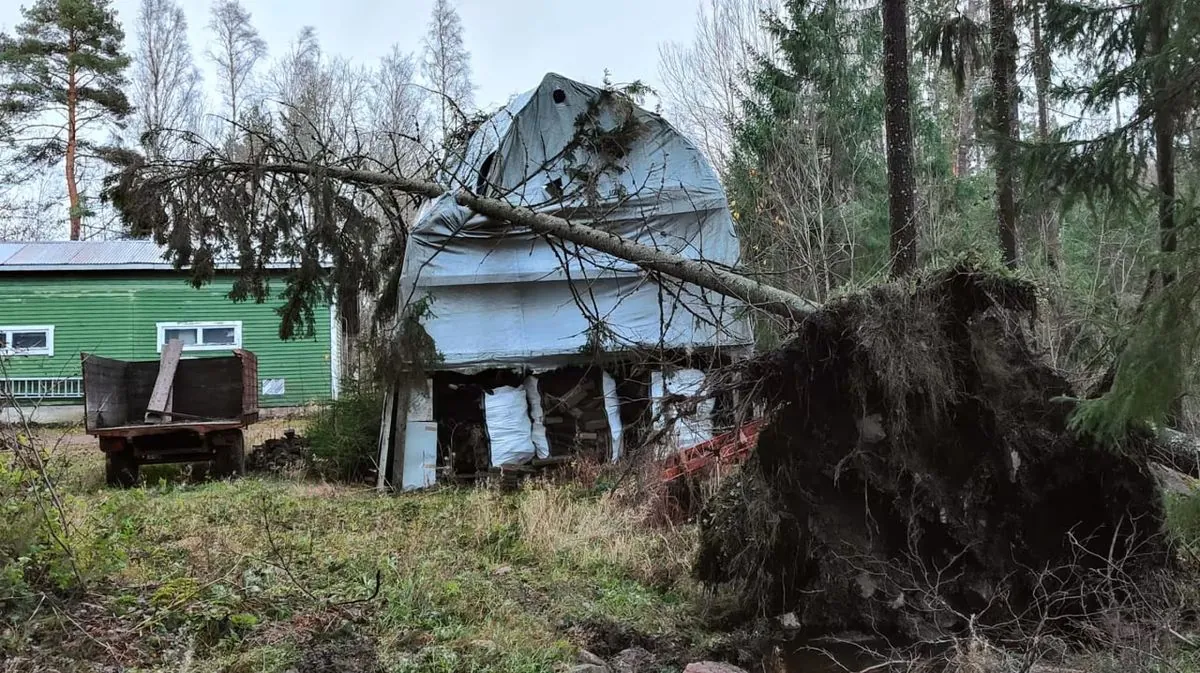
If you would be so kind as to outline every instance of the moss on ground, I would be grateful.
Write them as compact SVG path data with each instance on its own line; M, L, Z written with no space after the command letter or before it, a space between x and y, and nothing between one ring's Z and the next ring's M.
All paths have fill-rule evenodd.
M85 591L50 592L44 601L24 601L0 627L0 660L7 658L9 670L174 670L262 673L290 670L485 671L549 671L571 661L597 628L616 630L647 642L698 643L708 637L698 620L704 598L686 575L694 543L691 529L665 531L644 526L638 513L608 497L570 485L534 484L513 495L482 489L449 489L387 497L362 488L255 478L189 485L164 479L151 486L124 491L101 488L77 465L64 498L74 529L70 542L88 580Z

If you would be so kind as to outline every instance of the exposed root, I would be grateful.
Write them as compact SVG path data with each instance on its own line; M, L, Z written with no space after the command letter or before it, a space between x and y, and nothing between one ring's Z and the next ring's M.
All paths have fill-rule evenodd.
M1153 476L1138 442L1113 450L1074 436L1066 427L1071 405L1055 399L1071 396L1069 384L1028 348L1021 322L1036 308L1035 288L1026 283L962 265L909 284L890 284L835 302L805 321L789 345L750 364L748 375L776 411L761 435L755 456L705 512L697 574L706 582L734 586L747 610L769 613L796 611L804 625L822 630L856 629L920 638L979 625L1015 625L1029 619L1064 619L1089 613L1112 587L1104 578L1167 565L1168 553L1160 534L1164 516Z

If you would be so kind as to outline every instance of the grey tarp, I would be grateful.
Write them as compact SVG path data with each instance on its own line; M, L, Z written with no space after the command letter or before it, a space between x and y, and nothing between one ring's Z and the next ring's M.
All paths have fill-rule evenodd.
M752 341L740 302L674 279L652 278L631 263L471 213L447 195L427 203L412 227L401 279L401 304L428 299L430 312L422 321L449 369L472 370L509 366L549 368L563 364L598 339L609 351L635 346L693 347L746 345ZM717 175L695 146L660 117L635 106L596 105L604 91L550 73L536 89L521 96L480 127L469 142L464 160L448 177L453 185L589 225L690 258L730 267L739 263L739 245L726 199ZM598 118L604 130L633 119L639 131L614 170L592 170L590 181L580 177L580 169L596 168L601 161L582 148L564 152L576 134L576 119L586 112ZM591 185L590 196L581 196L581 184Z

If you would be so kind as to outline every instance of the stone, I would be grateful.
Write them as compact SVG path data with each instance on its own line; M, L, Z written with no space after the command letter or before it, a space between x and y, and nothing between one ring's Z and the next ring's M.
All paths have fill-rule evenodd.
M653 673L655 661L654 656L648 651L639 647L631 647L620 652L611 660L611 667L614 673Z
M577 663L582 664L587 664L597 666L607 666L606 662L599 656L587 650L581 649L577 657Z
M748 673L743 669L728 663L709 661L702 661L689 664L684 668L684 673Z
M569 673L611 673L610 669L607 666L583 663L575 665L570 669Z

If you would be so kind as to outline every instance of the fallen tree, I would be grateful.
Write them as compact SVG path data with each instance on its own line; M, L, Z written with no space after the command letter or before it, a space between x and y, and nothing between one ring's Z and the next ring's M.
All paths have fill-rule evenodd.
M577 223L499 199L483 197L465 190L456 190L453 195L458 203L480 214L617 257L648 271L679 279L742 301L755 309L796 321L815 310L816 306L802 297L757 281L719 266L691 259L632 241L598 228ZM450 191L448 187L413 178L370 170L296 162L244 162L228 161L198 165L156 165L143 163L140 157L124 155L113 159L127 165L122 173L112 178L108 194L134 229L151 230L164 227L168 217L163 204L171 200L166 195L176 183L201 177L242 176L249 182L261 175L302 176L317 181L335 180L342 183L384 189L427 198L435 198ZM311 191L321 192L315 185Z
M803 625L824 632L855 629L919 639L986 626L1018 628L1027 622L1064 624L1092 615L1132 580L1168 566L1161 501L1147 454L1150 434L1112 448L1078 435L1067 425L1073 406L1069 384L1029 349L1021 324L1035 310L1035 290L1029 284L962 266L909 283L890 283L829 304L803 320L790 344L747 364L743 376L774 411L742 473L729 479L704 515L697 574L708 583L733 587L747 611L771 614L795 611Z

